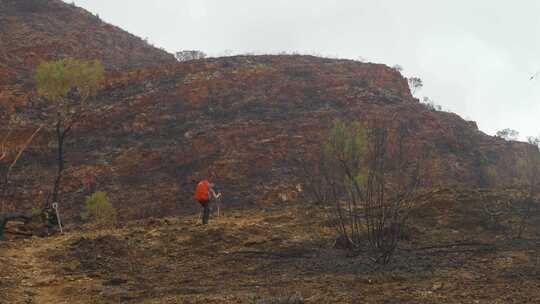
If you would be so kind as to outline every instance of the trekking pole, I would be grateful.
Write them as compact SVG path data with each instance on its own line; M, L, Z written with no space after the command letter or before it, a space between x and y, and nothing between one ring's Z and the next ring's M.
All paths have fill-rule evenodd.
M220 192L217 196L217 203L216 201L217 205L216 203L217 207L217 216L220 217L220 213L221 201L221 194Z
M61 234L63 234L63 229L61 220L59 212L59 206L56 202L52 204L52 208L54 209L56 214L57 220L60 230Z

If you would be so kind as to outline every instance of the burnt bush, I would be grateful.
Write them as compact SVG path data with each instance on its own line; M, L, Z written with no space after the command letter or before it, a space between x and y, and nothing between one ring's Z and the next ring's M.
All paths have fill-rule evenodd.
M379 126L375 122L370 129L359 123L347 124L338 121L321 147L317 158L297 161L298 175L303 182L305 191L312 202L333 206L332 211L333 225L338 235L335 246L355 251L368 251L376 263L388 264L403 237L412 239L412 235L402 235L411 205L430 196L429 192L420 191L420 164L426 156L413 149L417 147L405 141L409 133L409 129L406 124L400 123L393 129Z

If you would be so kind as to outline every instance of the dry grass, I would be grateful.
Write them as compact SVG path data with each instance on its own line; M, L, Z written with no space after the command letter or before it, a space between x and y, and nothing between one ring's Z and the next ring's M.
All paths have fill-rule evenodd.
M394 263L381 268L375 265L363 254L350 258L345 251L331 249L334 233L320 209L292 206L263 210L227 210L225 217L211 219L209 227L200 225L198 217L174 218L133 222L118 230L80 231L48 239L36 239L14 243L0 253L0 260L21 272L11 274L7 284L0 285L0 298L16 303L45 303L42 299L54 299L58 302L77 303L371 303L531 303L540 301L540 241L536 240L539 217L535 215L526 241L512 241L488 230L465 213L462 205L449 198L441 198L413 217L414 233L411 239L404 241ZM45 269L33 278L28 271L36 271L29 264L44 265ZM46 274L54 276L45 284L37 284Z

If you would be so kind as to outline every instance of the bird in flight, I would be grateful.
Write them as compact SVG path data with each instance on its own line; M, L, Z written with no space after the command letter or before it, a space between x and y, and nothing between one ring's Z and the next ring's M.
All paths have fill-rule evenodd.
M532 80L537 77L540 73L540 71L537 72L533 75L531 76L529 80Z

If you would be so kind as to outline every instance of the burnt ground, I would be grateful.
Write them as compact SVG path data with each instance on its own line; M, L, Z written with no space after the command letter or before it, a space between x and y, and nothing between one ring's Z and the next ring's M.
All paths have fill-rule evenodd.
M322 208L291 205L255 210L226 210L221 218L212 218L209 227L199 225L196 216L147 220L129 223L116 230L97 230L86 227L71 231L65 235L48 238L36 238L1 243L0 303L268 303L263 300L274 297L295 295L304 299L305 303L540 303L540 240L538 236L540 219L536 208L522 240L514 240L511 220L494 228L483 216L472 198L462 198L459 202L441 199L414 211L406 237L392 264L385 266L374 265L366 254L351 256L346 252L332 248L334 232Z

